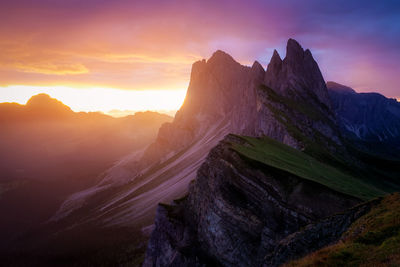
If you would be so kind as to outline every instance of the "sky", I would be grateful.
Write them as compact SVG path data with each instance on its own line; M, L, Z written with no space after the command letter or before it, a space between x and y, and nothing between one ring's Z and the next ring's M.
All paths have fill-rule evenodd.
M325 80L338 82L352 87L359 92L379 92L388 97L400 98L400 91L397 80L400 73L400 2L392 0L374 1L277 0L273 1L223 1L219 0L185 1L167 0L149 1L117 0L1 0L0 5L0 102L26 102L34 92L41 91L59 99L77 111L107 111L113 109L150 110L175 110L182 104L189 81L192 63L203 58L209 58L215 50L220 49L230 54L242 64L249 65L256 59L266 68L274 48L284 57L287 38L294 38L305 48L309 48L319 64Z

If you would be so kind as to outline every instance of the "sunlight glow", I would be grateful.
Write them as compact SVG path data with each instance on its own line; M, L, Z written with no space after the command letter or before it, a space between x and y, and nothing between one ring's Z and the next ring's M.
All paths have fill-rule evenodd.
M99 111L107 113L108 111L117 109L122 110L143 111L148 110L157 111L178 110L184 101L186 90L126 90L107 88L77 88L62 86L43 87L41 86L27 86L17 85L13 86L0 87L0 102L14 102L24 104L28 101L31 96L41 93L45 93L61 101L75 111Z

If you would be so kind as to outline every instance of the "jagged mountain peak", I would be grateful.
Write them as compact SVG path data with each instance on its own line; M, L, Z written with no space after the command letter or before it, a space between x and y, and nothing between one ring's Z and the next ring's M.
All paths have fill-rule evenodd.
M289 39L287 43L286 52L286 56L282 61L279 55L275 50L268 66L264 80L265 85L283 95L296 95L301 98L318 99L317 104L321 103L329 108L330 106L330 102L328 92L322 75L318 65L314 59L310 50L304 50L298 42L293 39Z
M270 61L272 63L281 63L282 61L282 60L279 54L276 49L274 49L273 54Z
M229 64L235 64L240 65L232 56L225 52L221 50L216 50L212 55L207 61L207 63L212 64L224 64L222 65Z
M262 74L263 77L265 75L265 71L263 67L258 61L254 61L254 62L251 68L252 72L256 75L258 75Z
M264 72L264 69L261 64L257 61L254 61L251 68L253 69L257 69L261 70L261 68Z
M231 112L233 108L238 102L249 79L251 68L244 66L239 63L230 55L218 49L208 60L202 60L194 63L192 67L191 78L184 103L177 117L186 121L195 121L199 120L215 121ZM254 69L259 73L264 71L262 67L259 63L255 63Z
M313 59L311 51L307 49L304 50L302 46L295 40L290 38L287 43L286 50L286 56L284 60L287 61L292 61L292 62L297 64L308 59L308 60Z
M274 50L273 54L269 63L266 71L266 75L265 79L267 79L266 82L266 84L271 83L271 78L276 76L280 74L279 73L282 67L282 60L277 50Z
M297 60L302 58L303 56L304 58L304 51L300 44L295 40L290 38L287 43L286 50L286 59L289 60Z

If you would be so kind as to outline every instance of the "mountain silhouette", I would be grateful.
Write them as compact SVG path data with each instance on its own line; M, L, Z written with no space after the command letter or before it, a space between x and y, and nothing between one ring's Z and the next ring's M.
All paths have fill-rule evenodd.
M53 119L65 119L73 117L75 113L67 106L60 101L56 99L52 98L46 94L40 94L32 96L27 102L26 105L22 105L15 103L0 103L0 121L21 121Z

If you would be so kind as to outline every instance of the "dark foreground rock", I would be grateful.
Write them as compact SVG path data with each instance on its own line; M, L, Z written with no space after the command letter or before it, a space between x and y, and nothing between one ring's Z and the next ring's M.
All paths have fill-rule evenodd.
M239 138L229 135L212 150L198 172L196 180L191 183L188 195L170 205L159 205L155 223L155 228L148 246L144 266L275 266L287 260L319 248L338 239L353 221L368 211L368 206L362 205L327 219L322 219L343 211L359 203L358 199L334 191L326 187L265 165L247 160L231 149L231 144L243 142Z

